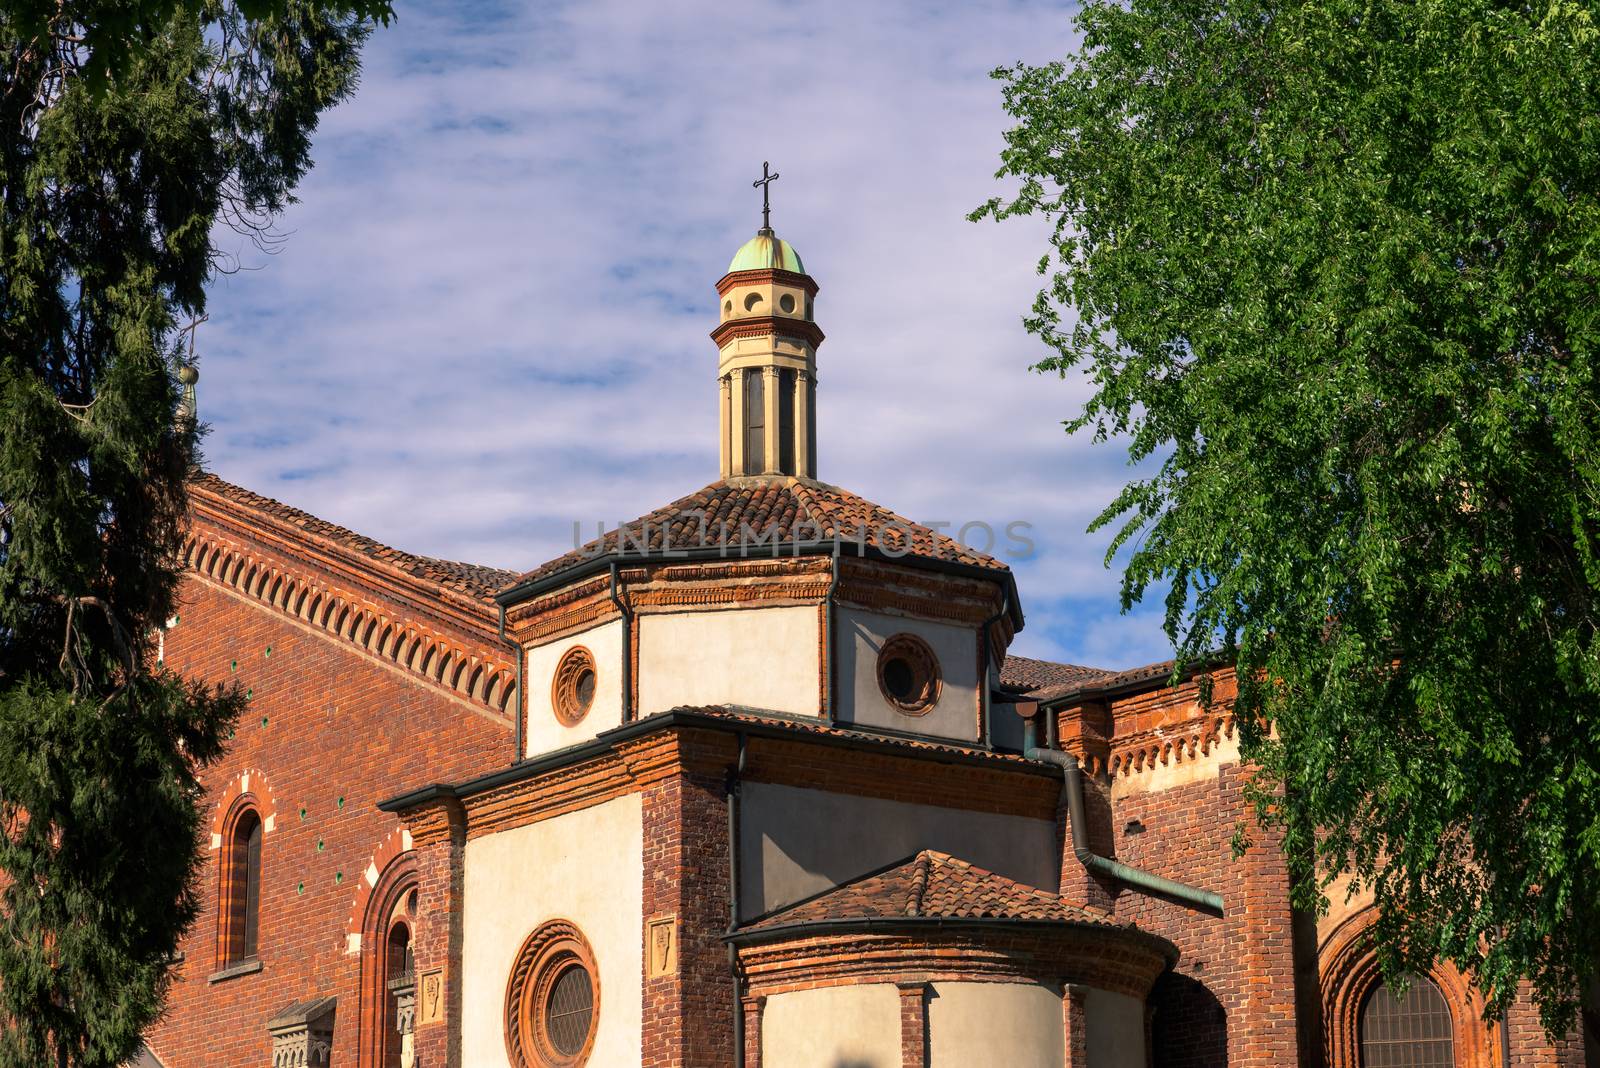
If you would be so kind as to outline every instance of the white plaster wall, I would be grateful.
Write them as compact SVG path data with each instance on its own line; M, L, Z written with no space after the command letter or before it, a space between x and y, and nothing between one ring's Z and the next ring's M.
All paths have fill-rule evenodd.
M946 808L747 781L741 789L741 910L746 919L800 900L927 849L935 849L1037 887L1053 891L1059 886L1059 858L1055 825L1050 821Z
M640 615L638 622L639 714L644 716L683 705L733 704L800 715L820 714L819 614L815 606L780 607Z
M503 1019L506 984L517 953L527 936L549 919L565 919L576 925L590 944L599 974L599 1022L590 1065L635 1065L641 1061L642 975L642 801L635 793L596 806L466 842L465 851L462 978L463 1006L463 1064L477 1068L507 1066Z
M1147 1061L1145 1041L1145 1004L1142 1000L1125 995L1092 988L1087 992L1085 1010L1088 1063L1096 1068L1145 1068Z
M1065 1059L1065 1032L1060 992L1034 983L936 983L927 1004L929 1068L968 1068L982 1064L1010 1068L1061 1068ZM1102 1063L1091 1054L1088 1064L1102 1068Z
M822 988L770 996L762 1014L762 1068L902 1068L898 990L892 983ZM1002 1063L977 1061L970 1064Z
M524 756L536 756L589 740L602 731L619 726L622 721L622 674L623 634L621 621L617 620L527 650L526 679L528 701ZM596 669L596 687L593 705L583 720L571 727L562 724L553 711L551 697L553 678L562 656L575 645L585 646L593 656Z
M971 741L978 739L977 628L966 627L844 608L837 613L835 641L839 660L839 720ZM901 632L910 632L926 641L939 660L943 686L937 704L925 714L913 716L904 713L884 699L877 678L877 657L885 640Z

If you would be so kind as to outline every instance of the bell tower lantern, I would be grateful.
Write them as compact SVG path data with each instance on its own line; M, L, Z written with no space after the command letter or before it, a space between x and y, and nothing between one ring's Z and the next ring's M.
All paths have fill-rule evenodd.
M720 477L777 476L815 478L815 352L824 338L813 317L814 299L818 289L794 248L765 225L736 252L725 275L717 282L720 309L719 326L710 334L719 349ZM767 183L779 176L772 174L757 182L764 194L763 224L768 223Z

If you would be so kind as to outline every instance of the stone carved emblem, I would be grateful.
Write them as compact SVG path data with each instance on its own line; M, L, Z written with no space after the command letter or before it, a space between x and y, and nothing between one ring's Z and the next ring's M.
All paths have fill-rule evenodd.
M677 970L676 915L651 919L647 924L648 976L652 978L674 974Z
M415 1026L426 1026L442 1022L444 1015L444 975L442 970L433 970L422 974L419 981L415 1017Z

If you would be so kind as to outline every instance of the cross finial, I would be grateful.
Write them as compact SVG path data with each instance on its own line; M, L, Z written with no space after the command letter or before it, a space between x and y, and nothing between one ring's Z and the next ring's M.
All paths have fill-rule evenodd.
M761 187L763 196L763 230L770 232L770 213L769 190L770 183L781 176L777 173L769 173L769 161L763 161L763 177L753 182L753 187Z

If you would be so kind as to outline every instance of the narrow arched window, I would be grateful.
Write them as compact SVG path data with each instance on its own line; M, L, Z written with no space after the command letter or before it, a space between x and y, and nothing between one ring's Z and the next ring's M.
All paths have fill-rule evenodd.
M261 891L263 824L254 808L246 808L236 817L228 838L228 854L224 862L224 882L222 898L222 955L224 965L233 965L255 958L258 952L260 895Z
M362 919L362 953L359 1004L361 1025L358 1030L353 1068L399 1068L414 1058L414 1028L417 1008L416 961L420 931L419 891L414 853L407 851L392 859L374 882Z
M1382 984L1377 985L1367 996L1361 1008L1359 1025L1362 1068L1455 1068L1453 1041L1453 1022L1448 1005L1438 986L1425 977L1412 977L1404 997L1397 997Z

